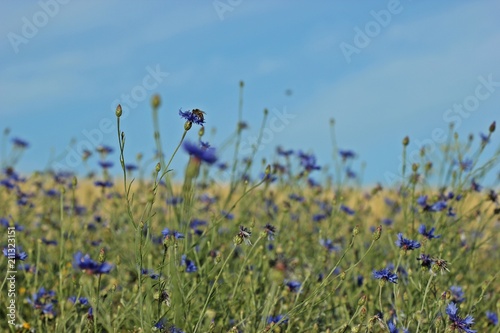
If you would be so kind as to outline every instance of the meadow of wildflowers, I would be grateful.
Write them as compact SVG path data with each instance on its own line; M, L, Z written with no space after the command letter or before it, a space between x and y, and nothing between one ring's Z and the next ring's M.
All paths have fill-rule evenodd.
M99 168L85 176L66 171L42 171L27 175L16 171L16 164L30 144L4 131L2 170L0 177L0 220L2 235L0 327L2 332L391 332L500 332L497 315L500 311L498 274L500 267L498 182L500 146L488 157L483 151L496 143L494 121L477 140L451 132L449 141L441 147L441 154L429 156L422 147L419 164L403 165L401 181L389 188L361 186L351 162L358 157L354 151L338 149L332 120L333 176L317 163L314 153L291 147L276 147L276 154L261 162L255 160L256 147L250 156L239 155L239 146L246 130L241 108L233 140L234 160L222 161L217 148L205 139L204 125L211 115L200 110L179 110L177 114L158 113L162 108L160 96L153 96L151 104L156 153L154 164L143 163L141 155L134 161L125 160L126 134L120 130L121 105L116 107L116 145L85 152L81 158ZM184 133L176 143L163 143L158 124L164 116L184 127ZM190 157L180 180L172 178L171 161L182 153ZM122 169L120 178L110 173L114 164ZM407 136L401 146L404 157L410 140Z

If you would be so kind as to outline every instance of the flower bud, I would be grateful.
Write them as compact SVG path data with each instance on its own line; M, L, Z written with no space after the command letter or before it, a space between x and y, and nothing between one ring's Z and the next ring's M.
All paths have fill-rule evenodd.
M353 236L355 236L359 234L359 225L356 225L353 230L353 233L352 231Z
M267 165L265 170L265 174L266 176L270 174L271 172L271 166L269 165Z
M158 162L156 165L155 170L156 172L160 172L161 168L161 164Z
M358 301L358 306L361 306L365 304L367 299L367 296L366 295L362 295L360 299Z
M161 102L160 96L157 94L156 94L152 97L151 104L153 109L156 109L160 106Z
M495 121L490 125L489 130L489 132L492 133L495 131L496 127L496 121Z
M373 234L372 239L375 241L379 240L381 236L382 228L382 227L383 226L379 225L376 230Z
M119 117L117 118L121 117L122 113L122 108L120 104L118 104L116 108L115 113L116 117Z
M409 142L410 141L408 136L405 136L402 142L403 146L406 146L404 147L408 146Z
M186 124L185 122L184 127L185 131L186 131L190 130L192 126L192 122L188 121L186 121Z
M104 248L101 248L99 253L98 260L99 263L104 263L105 259L105 252Z

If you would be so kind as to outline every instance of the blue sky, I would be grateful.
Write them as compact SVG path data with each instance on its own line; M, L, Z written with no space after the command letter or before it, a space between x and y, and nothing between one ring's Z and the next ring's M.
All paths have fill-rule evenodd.
M173 151L183 131L183 123L177 111L198 108L206 111L207 140L216 148L234 131L238 116L239 80L245 81L243 118L251 126L243 135L243 145L250 146L251 138L257 136L264 108L269 108L268 139L257 156L273 159L276 146L314 152L320 165L332 165L332 149L328 119L335 118L339 148L354 150L358 155L353 167L357 169L366 161L364 181L386 183L399 173L402 137L410 136L410 152L417 151L423 142L438 147L452 120L461 135L486 133L491 122L499 119L500 91L500 26L498 1L321 1L311 2L230 0L210 1L110 1L43 0L36 2L5 2L0 15L0 126L11 128L11 137L21 137L31 144L17 167L23 173L53 167L66 167L81 173L84 167L67 157L81 147L100 143L117 147L114 108L119 101L124 107L123 129L127 134L126 157L131 163L138 151L150 158L155 150L149 101L156 92L162 96L160 116L163 144L167 155ZM181 153L174 162L173 168L181 172L188 157ZM500 141L494 136L485 154L492 154ZM118 172L118 155L114 153L114 172ZM221 161L229 161L231 153L221 155ZM193 129L187 136L194 141L197 135ZM97 169L96 157L89 164Z

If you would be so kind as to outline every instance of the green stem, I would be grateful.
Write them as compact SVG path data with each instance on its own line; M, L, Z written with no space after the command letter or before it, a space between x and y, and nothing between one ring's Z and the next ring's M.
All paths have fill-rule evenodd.
M421 317L425 306L425 302L430 286L434 276L431 272L431 274L428 282L423 296L420 312ZM419 331L420 324L422 321L423 320L418 320L418 324L417 326L416 333L420 332Z
M202 320L205 315L206 310L211 297L214 291L217 286L218 281L225 267L229 260L232 256L237 246L233 246L230 253L229 253L224 262L218 274L213 282L212 286L208 294L205 302L193 332L193 333L197 332L200 326Z

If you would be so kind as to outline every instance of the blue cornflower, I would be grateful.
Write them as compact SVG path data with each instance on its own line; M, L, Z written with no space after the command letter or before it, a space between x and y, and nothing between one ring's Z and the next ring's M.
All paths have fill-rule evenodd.
M275 324L281 321L280 325L281 324L287 324L289 320L289 318L285 316L280 314L281 315L272 316L268 316L267 319L267 324L269 325L273 323L275 323Z
M487 311L486 314L487 319L489 323L495 326L498 325L498 317L496 313L489 311Z
M465 172L471 171L473 166L473 160L469 158L466 158L459 162L459 164L461 169Z
M168 236L172 236L176 239L181 239L185 237L184 234L183 234L179 232L174 230L170 230L169 228L164 228L161 232L164 238Z
M274 240L275 233L276 231L276 227L268 223L264 226L264 230L268 237L268 240Z
M465 301L464 293L461 287L459 286L451 286L450 289L451 294L454 302L457 303L461 303L464 301Z
M161 318L154 326L154 328L158 329L160 332L171 333L185 333L182 330L172 325L171 326L167 326L167 322L166 322L165 318Z
M27 300L28 303L32 305L35 310L41 310L43 315L47 315L49 317L55 317L56 314L52 304L57 303L57 300L55 299L56 293L53 291L46 291L44 287L42 287Z
M290 195L288 196L290 200L293 200L299 202L304 202L305 198L302 196L294 193L290 193L292 194L288 194Z
M416 259L422 261L421 264L424 267L428 267L429 269L434 261L431 257L430 255L424 254L423 253Z
M354 179L358 176L357 175L351 168L347 167L345 170L346 174L347 177L351 179Z
M334 244L332 240L328 239L320 239L320 244L324 247L330 252L336 251L340 251L341 250L340 246Z
M298 155L301 161L301 165L303 166L305 170L309 172L315 170L319 170L322 168L316 164L316 158L315 156L311 154L307 154L300 151L299 150Z
M465 318L462 318L458 316L458 309L454 302L450 302L446 308L446 312L448 315L451 322L451 329L453 330L458 329L461 331L468 333L476 333L477 331L470 328L474 323L474 318L470 315Z
M98 163L100 167L104 169L108 169L112 167L113 167L114 163L111 161L99 161Z
M174 196L173 197L167 198L166 202L168 206L169 205L174 205L174 206L183 202L183 198L182 197L178 197Z
M104 188L108 187L109 188L113 186L113 182L109 181L95 181L94 184L95 186Z
M138 169L138 166L134 164L127 164L126 163L125 168L128 172L130 172L134 171Z
M49 240L44 237L41 238L43 239L41 239L44 244L47 245L54 245L54 246L58 244L59 243L55 240Z
M68 300L74 304L79 304L85 306L90 305L90 304L87 298L83 297L79 297L77 300L76 296L71 296L67 298L69 299Z
M285 150L280 146L278 146L277 149L278 156L279 155L287 157L294 153L294 150L290 149L291 150Z
M427 206L427 202L428 196L426 195L421 195L421 197L420 195L418 199L417 197L417 202L420 206L425 207Z
M201 147L198 145L188 141L186 141L183 145L184 149L193 157L201 161L205 162L209 164L212 164L217 161L217 158L215 154L215 149L213 148L207 148Z
M448 207L447 216L450 217L455 217L456 215L455 210L454 212L453 207L449 206L451 207Z
M202 125L205 123L204 119L203 114L197 113L199 112L194 112L189 110L184 112L180 109L178 114L188 122L193 123L200 125Z
M24 226L19 225L18 223L13 223L15 224L11 226L9 220L5 218L0 218L0 225L4 226L5 228L14 227L15 231L23 231L25 229Z
M298 292L300 290L301 284L299 281L288 281L286 284L287 288L288 286L289 291L294 292Z
M340 209L344 212L349 215L354 215L355 213L355 211L349 207L345 205L341 204Z
M88 254L84 255L79 251L74 255L73 266L76 269L80 269L84 271L89 274L108 274L113 267L114 266L106 262L100 263L92 260Z
M398 238L395 243L398 247L406 251L415 249L420 248L421 244L417 241L412 240L404 238L402 233L398 233L397 238L398 236Z
M421 224L418 230L419 233L428 239L439 238L442 236L440 235L434 235L435 228L433 226L428 232L426 226L423 224Z
M110 146L105 145L101 145L96 148L96 150L97 152L104 155L112 153L114 150L114 148Z
M190 223L189 226L192 230L193 229L196 234L200 235L204 232L203 231L197 228L208 225L207 221L194 218Z
M394 323L390 322L387 323L387 324L389 331L389 333L399 333L399 329L397 329L396 325Z
M29 143L26 141L22 139L18 138L13 138L11 141L14 146L15 147L20 149L24 149L29 147Z
M322 213L317 213L319 214L314 214L312 218L314 222L319 222L328 217L326 214Z
M3 251L4 256L11 259L19 260L23 261L29 256L26 254L27 253L22 251L22 247L21 246L17 246L13 248L4 248Z
M382 218L382 223L385 225L389 226L393 224L393 220L389 218L384 218L383 220Z
M474 180L476 179L472 179L471 184L471 189L477 192L480 192L482 190L482 186L478 183Z
M154 270L153 270L142 268L141 270L141 274L144 275L148 275L151 279L156 280L161 276L159 274L154 272Z
M428 210L432 212L438 212L443 210L447 208L447 205L445 201L441 200L434 203L434 204L428 207Z
M374 270L372 274L375 279L380 279L386 281L397 284L397 282L398 276L394 273L392 272L388 269L383 269L379 271Z
M23 271L31 273L35 273L36 271L36 267L34 265L28 264L21 264L16 268L20 271Z
M348 159L354 158L356 155L353 151L349 150L339 150L339 154L342 158L344 161Z
M197 267L194 262L194 261L189 260L185 254L184 253L181 257L181 261L180 265L186 267L186 270L184 270L188 273L196 272L197 271Z
M490 140L490 137L489 136L484 134L485 133L480 133L481 143L484 145L488 144Z
M221 210L221 215L227 219L232 220L234 219L234 214L231 213L224 210Z

